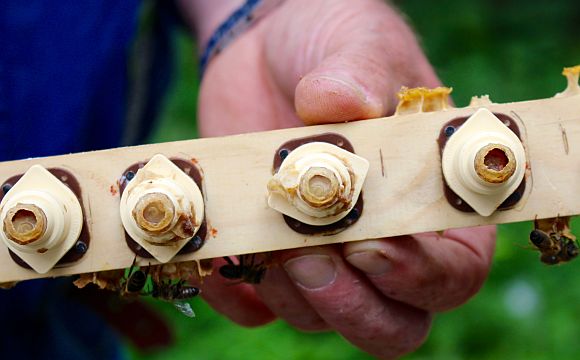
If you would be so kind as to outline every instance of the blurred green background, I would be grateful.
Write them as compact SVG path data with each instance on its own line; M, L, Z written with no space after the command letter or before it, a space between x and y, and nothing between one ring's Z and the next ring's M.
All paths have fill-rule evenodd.
M448 1L432 2L414 0L394 2L406 16L418 34L422 45L445 85L454 87L453 97L457 106L466 106L472 95L489 94L494 102L509 102L551 97L565 87L565 80L560 74L562 67L580 64L580 4L577 0L559 1ZM500 225L496 255L489 279L479 294L466 305L454 311L437 315L428 341L417 351L406 359L571 359L580 357L580 260L561 266L548 267L539 262L538 253L529 249L527 237L532 227L530 223ZM170 322L175 332L176 343L171 348L144 355L129 346L127 351L133 359L240 359L361 359L370 358L333 333L303 334L280 322L256 329L241 328L218 315L199 299L192 302L198 317L192 320L181 315L168 304L151 302ZM185 33L176 33L174 41L179 51L177 79L165 104L163 115L151 142L169 141L196 137L195 116L197 86L193 44ZM574 222L573 228L580 229L580 222Z

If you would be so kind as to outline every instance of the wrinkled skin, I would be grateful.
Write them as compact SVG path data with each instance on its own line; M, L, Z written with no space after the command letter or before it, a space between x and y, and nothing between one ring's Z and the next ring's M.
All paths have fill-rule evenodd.
M373 0L325 1L287 0L266 18L232 43L210 63L201 86L198 116L201 134L207 137L299 126L367 119L392 114L396 105L396 93L402 85L436 87L440 82L420 49L412 32L397 13L383 2ZM273 254L273 261L281 265L271 267L260 285L226 286L227 281L216 275L207 278L202 286L205 299L218 311L241 325L258 326L279 318L304 331L334 330L359 348L379 358L393 358L414 350L421 345L428 333L434 312L451 309L465 302L479 290L488 273L495 242L495 227L447 230L443 234L431 233L277 252ZM201 25L197 29L202 38L210 32ZM226 262L219 260L213 264L217 267ZM187 8L188 0L182 0Z

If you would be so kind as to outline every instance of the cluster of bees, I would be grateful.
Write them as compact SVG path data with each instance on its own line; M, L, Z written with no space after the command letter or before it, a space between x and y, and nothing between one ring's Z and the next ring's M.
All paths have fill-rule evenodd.
M148 284L149 274L152 267L148 266L145 271L135 266L136 257L126 276L121 279L119 292L122 297L143 296L151 295L154 298L164 300L172 303L180 312L189 317L194 317L195 313L187 301L200 293L199 288L186 284L186 280L182 279L172 280L169 278L159 279L152 275L150 284Z
M541 252L540 261L548 265L554 265L567 262L578 256L579 248L576 238L572 233L569 225L570 221L570 217L558 217L554 218L537 220L534 221L534 229L530 234L530 241L535 248Z
M136 256L131 266L126 270L114 270L95 273L83 274L74 282L77 287L82 288L90 283L96 284L99 288L113 291L118 293L121 298L133 299L143 296L148 296L171 303L185 316L194 317L195 313L188 301L201 293L199 288L188 284L186 280L204 272L202 264L194 261L171 264L150 265L145 267L136 266ZM232 281L232 285L243 283L259 284L264 277L267 267L265 261L256 261L256 254L236 256L234 260L230 257L224 257L226 263L218 269L221 276Z

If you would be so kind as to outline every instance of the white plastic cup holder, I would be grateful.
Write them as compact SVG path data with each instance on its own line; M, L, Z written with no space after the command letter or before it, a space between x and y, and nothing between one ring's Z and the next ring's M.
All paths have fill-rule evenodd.
M293 150L283 161L278 171L268 182L268 204L271 208L306 224L320 226L331 224L343 219L355 205L361 192L369 167L369 162L363 158L339 147L325 142L312 142L300 146Z
M80 235L83 224L83 215L80 203L73 191L40 165L33 165L11 188L0 204L0 223L2 227L0 238L5 245L35 271L42 274L50 271L63 256L73 247Z
M171 260L195 235L203 223L204 215L204 201L201 191L193 179L186 175L182 170L163 155L157 154L143 168L139 169L126 186L121 197L120 212L123 225L130 237L160 262L165 263Z
M442 168L445 179L451 189L481 216L489 216L515 191L525 176L526 160L525 150L520 140L508 127L486 108L482 108L469 118L448 140L443 151L442 160Z

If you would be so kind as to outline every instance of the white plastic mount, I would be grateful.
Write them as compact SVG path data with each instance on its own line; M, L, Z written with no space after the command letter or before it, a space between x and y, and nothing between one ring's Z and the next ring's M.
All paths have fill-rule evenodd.
M325 142L311 142L298 147L287 155L274 177L286 173L280 181L297 184L301 176L311 167L324 167L330 169L340 178L340 174L346 174L346 178L350 176L347 186L352 187L352 194L346 207L336 214L326 215L323 210L310 208L306 202L302 201L294 189L286 193L269 191L268 198L268 205L274 210L307 224L321 226L334 223L344 218L355 205L361 192L369 167L369 162L363 158L339 147ZM308 214L316 214L317 210L322 213L314 216Z
M80 235L83 224L83 213L79 201L73 192L57 178L40 165L33 165L14 185L0 203L0 223L2 227L0 238L5 245L38 273L43 274L51 270L56 264L73 246ZM23 233L29 232L37 223L40 228L34 240L26 243L19 243L8 233L7 226L13 226L11 222L16 222L18 217L29 217L25 222L14 226Z
M450 188L481 216L489 216L515 191L523 179L526 166L526 157L524 148L519 138L500 120L486 108L481 108L466 121L449 139L446 144L442 156L442 168L445 179ZM475 165L477 153L487 146L494 145L511 151L513 158L509 161L515 161L515 170L511 176L503 182L495 183L485 181L476 171Z
M195 181L163 155L157 154L145 166L137 171L134 177L127 185L123 192L120 203L120 212L123 225L128 234L157 260L163 263L170 261L192 238L199 229L202 224L204 216L204 202L202 194ZM158 232L148 231L138 224L135 215L140 200L151 194L160 195L171 209L168 213L170 217L170 223L166 228ZM185 237L180 234L184 221L188 224L190 236Z

